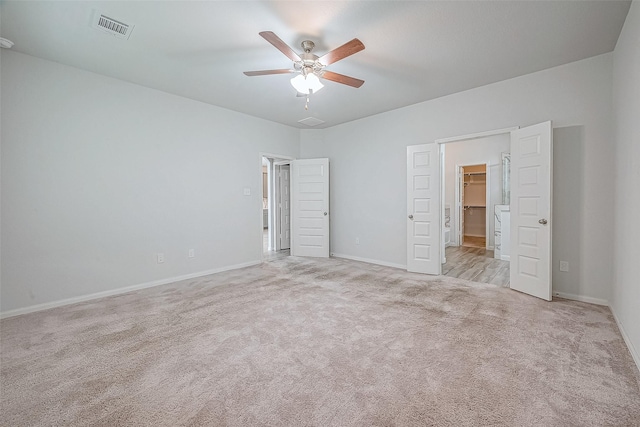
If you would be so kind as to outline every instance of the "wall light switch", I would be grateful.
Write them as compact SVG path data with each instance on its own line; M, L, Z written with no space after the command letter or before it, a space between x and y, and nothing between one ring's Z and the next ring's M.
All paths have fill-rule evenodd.
M159 264L164 263L164 254L162 253L157 253L157 263Z
M190 258L194 258L195 256L195 249L189 249L188 253L188 257Z
M355 240L355 244L358 245L360 244L360 240L359 237L356 237Z
M249 196L251 195L251 191L250 187L245 187L243 191L244 196Z
M560 271L563 272L568 272L569 270L569 265L568 261L560 261L559 266Z

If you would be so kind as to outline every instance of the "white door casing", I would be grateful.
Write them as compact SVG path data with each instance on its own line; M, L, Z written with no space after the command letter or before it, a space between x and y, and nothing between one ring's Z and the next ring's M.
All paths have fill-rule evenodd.
M439 168L438 143L407 146L407 271L436 275L441 274L440 237L441 233Z
M278 210L279 208L278 228L279 244L277 249L280 250L290 249L291 235L291 219L290 196L290 164L279 165L279 175Z
M552 126L551 121L511 131L511 226L510 287L515 290L550 301L552 297L552 255L551 251L552 233L551 203L552 199Z
M441 264L446 264L446 254L445 247L446 243L445 232L445 224L444 224L446 216L444 200L445 188L445 148L444 144L437 144L439 156L440 184L440 199L442 203L440 203L440 216L442 219L442 227L440 227L440 244Z
M295 160L291 162L291 205L292 209L291 216L292 225L291 246L291 255L296 256L321 257L329 257L329 160L324 157L319 159L311 159Z
M465 193L464 176L463 170L464 170L462 166L457 166L457 170L459 187L459 207L457 211L459 220L458 223L458 245L462 246L464 242L464 214L465 210L464 206L465 202L464 197Z

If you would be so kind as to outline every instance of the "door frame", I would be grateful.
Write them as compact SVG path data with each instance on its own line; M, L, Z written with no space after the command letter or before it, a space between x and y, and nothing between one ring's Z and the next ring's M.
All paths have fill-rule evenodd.
M262 159L267 157L268 161L267 173L268 185L268 231L269 237L268 250L274 250L275 234L276 228L275 226L277 219L276 198L279 187L275 185L275 164L278 162L283 162L295 160L292 156L270 153L260 152L258 157L259 161L259 166L260 188L262 188ZM260 246L261 261L264 262L265 258L263 247L263 218L262 195L261 195L259 205L260 231L260 237L259 242Z

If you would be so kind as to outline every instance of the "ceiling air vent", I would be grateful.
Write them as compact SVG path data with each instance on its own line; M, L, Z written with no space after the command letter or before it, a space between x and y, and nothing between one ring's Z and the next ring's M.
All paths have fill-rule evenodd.
M92 27L112 35L119 38L128 39L135 25L125 23L119 20L114 19L107 16L98 12L94 12L94 18L92 23Z
M312 127L320 124L325 123L324 121L313 117L308 117L308 118L300 120L298 122L305 125Z

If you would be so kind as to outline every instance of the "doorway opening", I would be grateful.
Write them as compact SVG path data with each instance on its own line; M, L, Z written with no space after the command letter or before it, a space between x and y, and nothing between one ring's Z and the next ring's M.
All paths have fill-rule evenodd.
M510 151L510 134L508 130L500 133L448 140L440 144L440 154L442 175L441 188L441 209L443 221L442 275L508 287L510 280L510 262L496 255L496 238L500 233L500 223L496 221L494 213L498 206L503 206L503 154Z
M261 215L262 233L261 237L263 260L270 260L290 256L291 230L290 167L291 159L279 156L269 155L261 155L262 196L262 210Z
M435 140L435 144L426 144L407 146L407 271L426 274L443 275L443 263L447 262L445 254L445 208L451 199L443 178L446 174L443 166L449 162L449 145L445 162L444 144L474 140L468 149L463 150L465 155L480 153L486 160L486 149L478 141L503 135L508 142L509 162L511 170L508 189L492 186L492 192L497 190L501 194L510 193L509 214L509 239L505 234L503 241L509 244L509 280L507 286L514 290L549 301L552 301L552 214L552 195L553 191L552 170L553 127L551 120L522 128L504 129L451 138ZM475 265L483 269L466 279L479 281L481 272L497 276L497 272ZM486 201L495 213L498 206L494 199L507 206L500 196ZM487 162L487 175L493 166L501 166L502 152L498 163ZM466 160L457 164L482 164L482 161ZM495 229L487 234L488 239L495 239ZM489 146L494 149L495 142ZM492 283L485 279L484 283Z

